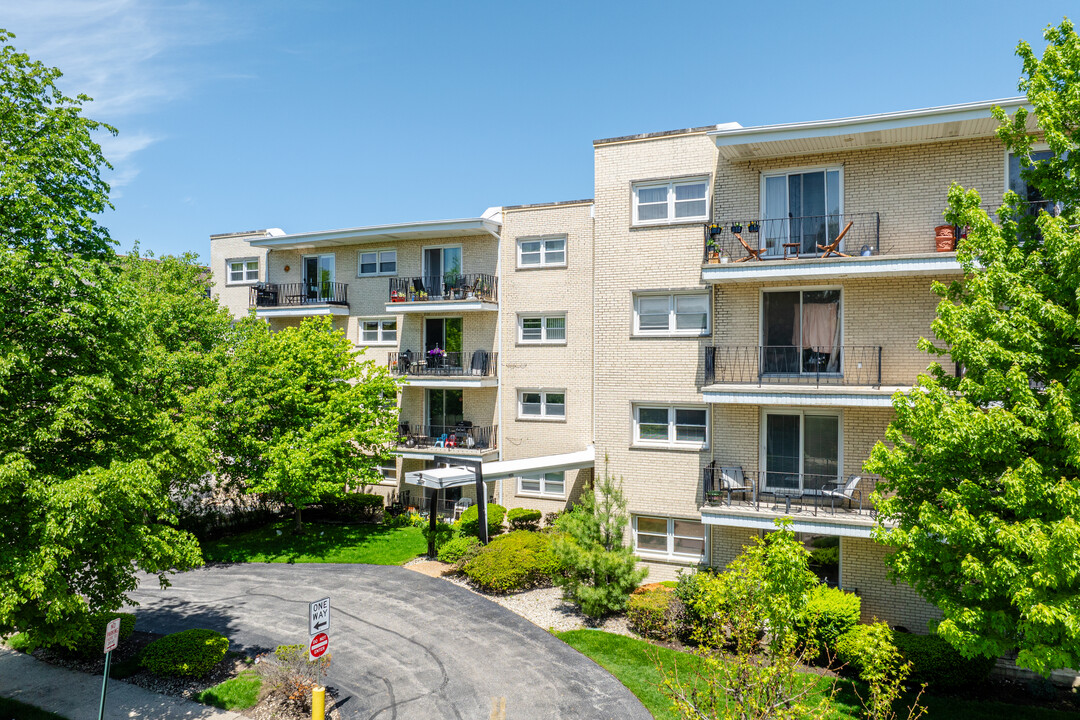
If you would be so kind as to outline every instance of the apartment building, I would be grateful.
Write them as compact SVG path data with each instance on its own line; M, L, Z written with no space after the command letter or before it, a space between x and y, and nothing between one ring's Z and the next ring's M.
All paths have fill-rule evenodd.
M407 493L418 502L436 492L444 511L462 498L475 498L471 471L434 471L436 454L481 461L488 496L505 506L560 510L573 503L594 476L607 472L622 479L632 517L628 540L649 567L651 580L671 579L683 568L726 565L753 535L772 530L775 518L787 518L811 551L821 579L859 593L865 614L921 633L938 613L910 588L887 580L884 547L872 540L871 478L861 467L892 418L891 395L911 386L930 361L915 345L929 333L938 300L930 285L962 277L942 217L951 183L977 189L991 206L1008 186L1024 194L1018 164L995 139L994 104L1012 111L1024 101L1019 98L853 118L745 128L736 123L594 141L595 189L591 200L495 208L476 218L287 235L278 230L211 236L211 255L221 298L236 314L249 308L278 328L315 314L329 314L359 347L407 381L401 395L401 438L395 466L384 468L383 493Z

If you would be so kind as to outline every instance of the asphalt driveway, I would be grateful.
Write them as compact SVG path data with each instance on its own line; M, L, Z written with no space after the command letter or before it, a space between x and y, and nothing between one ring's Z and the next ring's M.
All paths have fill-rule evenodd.
M519 720L542 718L651 719L651 715L623 685L600 667L547 632L502 607L456 585L396 566L248 564L204 568L172 576L172 587L161 591L154 577L146 577L135 594L138 630L167 633L194 627L212 628L228 636L237 651L264 651L280 644L306 643L308 602L331 596L330 649L333 659L327 684L339 689L338 707L344 717L388 720L392 718Z

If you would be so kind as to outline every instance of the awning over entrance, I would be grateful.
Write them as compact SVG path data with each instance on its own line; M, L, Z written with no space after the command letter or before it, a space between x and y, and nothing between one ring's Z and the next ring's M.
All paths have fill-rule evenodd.
M591 446L583 451L515 460L486 463L482 465L483 479L487 481L531 473L561 471L593 467L595 460L595 449ZM475 483L475 477L473 471L460 467L447 467L406 473L405 478L406 483L434 489L443 489L466 486Z

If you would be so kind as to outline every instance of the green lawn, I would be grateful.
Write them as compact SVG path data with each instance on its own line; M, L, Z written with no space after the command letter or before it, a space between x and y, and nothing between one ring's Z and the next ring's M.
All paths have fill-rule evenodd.
M20 720L69 720L66 717L11 699L0 697L0 718L16 718Z
M388 528L381 525L329 525L305 523L305 534L293 535L291 521L285 521L252 531L204 543L202 549L206 562L248 562L307 563L358 563L388 565L400 565L426 552L427 544L420 529L415 527Z
M241 710L253 707L257 701L262 680L252 671L246 671L237 677L223 682L195 695L195 700L204 704L227 710Z
M657 720L673 719L677 717L670 710L670 703L660 691L661 675L654 662L657 657L667 670L677 664L680 675L697 667L699 662L692 654L658 647L641 640L594 630L577 630L555 634L562 640L599 664L615 676L641 701ZM995 720L1006 717L1012 720L1076 720L1077 714L1036 707L990 702L977 702L949 697L923 696L923 704L929 709L929 718L963 718L967 720ZM856 720L862 717L860 705L849 681L840 681L836 697L837 711L834 717L838 720ZM897 714L906 718L906 711ZM823 689L828 681L822 680Z

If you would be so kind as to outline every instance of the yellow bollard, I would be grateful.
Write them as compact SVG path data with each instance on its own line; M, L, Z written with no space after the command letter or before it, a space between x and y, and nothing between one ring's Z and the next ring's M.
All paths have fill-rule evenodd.
M325 720L325 687L319 686L315 686L312 690L312 720Z

